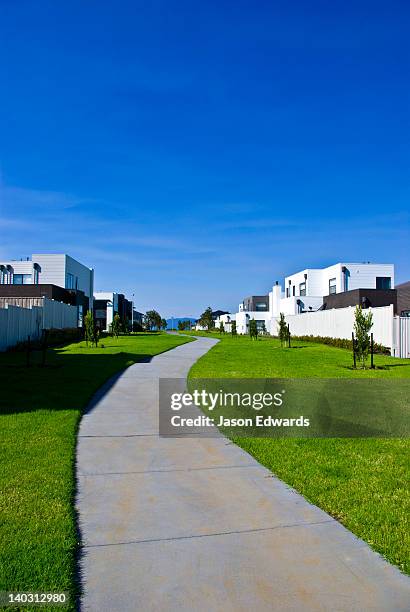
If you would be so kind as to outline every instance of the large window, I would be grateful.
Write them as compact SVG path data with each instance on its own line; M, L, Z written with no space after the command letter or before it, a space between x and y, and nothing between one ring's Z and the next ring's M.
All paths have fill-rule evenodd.
M391 289L391 277L376 277L376 289L387 290Z
M18 285L27 284L31 284L31 280L32 278L31 274L13 274L13 284Z
M329 294L336 294L336 278L333 278L329 280Z
M299 284L299 295L302 296L306 296L306 282L304 282Z
M66 288L69 289L78 289L78 277L77 277L70 273L67 273L66 276Z

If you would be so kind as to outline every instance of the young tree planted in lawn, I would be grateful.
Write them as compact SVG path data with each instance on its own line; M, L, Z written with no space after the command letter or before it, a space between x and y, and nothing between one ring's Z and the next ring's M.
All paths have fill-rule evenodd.
M284 313L280 313L280 317L278 323L278 334L281 344L282 348L286 343L288 339L288 329Z
M231 326L231 335L233 336L237 336L237 328L236 321L232 321Z
M369 333L373 324L373 315L371 311L365 314L360 306L356 306L355 313L354 331L356 336L356 354L364 370L367 361L370 348L371 341Z
M88 346L90 342L92 346L94 343L96 347L98 346L99 336L99 331L95 325L93 314L89 309L85 317L84 316L85 336L86 344Z
M162 318L161 323L161 327L163 331L164 329L164 332L167 328L167 324L168 326L166 319Z
M215 323L212 316L212 308L208 307L202 314L198 322L200 326L204 327L209 331L214 328L215 324Z
M249 326L249 334L251 339L253 339L257 340L258 336L258 327L256 322L254 318L253 317L250 321Z
M225 330L223 322L221 320L219 327L219 332L220 334L224 334L225 332Z
M112 335L118 338L122 328L122 324L120 316L117 312L114 316L112 326Z

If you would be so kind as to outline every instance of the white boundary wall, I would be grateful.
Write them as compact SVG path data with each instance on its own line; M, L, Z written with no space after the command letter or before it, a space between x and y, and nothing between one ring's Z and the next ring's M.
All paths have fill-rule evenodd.
M402 358L410 358L410 317L395 317L395 324L394 328L395 338L395 342L392 353L394 356Z
M44 298L41 306L34 306L30 308L24 308L16 305L4 304L0 308L0 352L21 342L26 341L28 336L33 340L38 340L41 335L42 329L52 329L77 328L77 307Z
M285 318L289 326L291 334L295 336L304 335L308 335L346 339L351 339L354 323L354 317L355 307L351 307L303 313L298 315L287 315ZM394 312L393 305L383 307L367 309L373 313L373 325L372 330L375 342L392 349L395 347L394 334ZM272 333L276 333L277 325L277 318L273 323Z

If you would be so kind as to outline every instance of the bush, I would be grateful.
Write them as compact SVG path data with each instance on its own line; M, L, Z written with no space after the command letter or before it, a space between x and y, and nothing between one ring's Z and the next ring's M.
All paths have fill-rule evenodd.
M353 350L352 340L348 339L342 339L329 337L315 336L311 335L293 336L292 334L292 339L299 341L320 343L339 348L343 348ZM390 355L390 349L374 342L374 352L377 354L381 354Z

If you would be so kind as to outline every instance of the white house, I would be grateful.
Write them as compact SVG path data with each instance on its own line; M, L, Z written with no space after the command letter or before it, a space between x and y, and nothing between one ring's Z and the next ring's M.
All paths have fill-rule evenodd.
M349 291L355 289L394 289L394 265L390 264L352 263L338 263L323 269L306 269L285 278L285 293L281 298L279 304L275 304L277 313L282 312L286 314L296 314L312 310L317 310L323 305L323 296Z
M0 284L7 285L28 285L51 284L65 289L82 291L88 300L90 309L92 309L93 301L94 270L87 267L68 255L64 254L33 254L31 259L2 261L0 263Z
M251 296L245 299L239 306L238 312L230 315L231 319L236 321L238 334L248 334L249 321L254 318L260 330L264 326L269 333L276 334L276 320L281 312L288 316L306 312L316 311L322 308L325 297L332 294L345 292L355 289L394 289L394 264L346 263L341 262L322 269L306 269L286 277L284 291L278 281L266 296Z
M94 314L97 324L105 331L109 331L111 325L115 314L119 312L119 294L115 292L99 292L94 292L95 308Z

